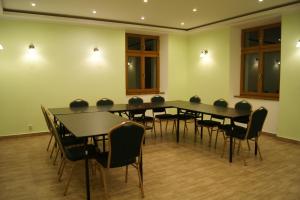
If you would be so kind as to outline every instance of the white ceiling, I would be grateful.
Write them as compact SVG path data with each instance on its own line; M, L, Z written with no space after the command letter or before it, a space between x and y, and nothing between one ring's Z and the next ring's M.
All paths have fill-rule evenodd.
M228 21L227 19L243 16L257 15L260 11L275 10L279 10L273 8L284 7L288 4L293 4L288 7L295 6L299 6L300 1L290 0L264 0L262 3L257 0L170 0L148 0L148 4L141 0L2 0L3 15L15 13L54 16L77 18L99 21L113 21L113 23L132 24L141 24L153 26L187 30L208 25L220 21ZM36 3L35 7L30 6L32 2ZM94 9L98 12L95 14L91 13ZM145 20L140 20L141 16L145 16ZM197 12L192 11L193 8L197 8ZM180 24L184 21L184 27ZM1 1L0 6L1 9Z

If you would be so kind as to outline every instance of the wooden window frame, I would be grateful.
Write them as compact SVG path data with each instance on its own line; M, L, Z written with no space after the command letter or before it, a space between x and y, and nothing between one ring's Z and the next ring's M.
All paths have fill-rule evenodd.
M241 45L241 64L240 85L240 97L249 98L260 99L275 100L279 100L279 95L280 91L277 92L279 93L267 93L263 92L263 84L264 78L263 80L264 69L263 71L264 56L263 56L265 52L270 52L277 51L281 52L281 43L277 44L264 45L263 43L264 31L266 29L274 27L280 27L281 29L281 23L275 23L277 24L272 24L263 26L255 27L247 29L242 30ZM257 53L259 54L258 75L258 85L257 87L258 91L256 92L246 92L244 83L245 79L245 56L249 53ZM252 31L256 31L257 29L259 32L259 45L254 47L244 47L245 41L245 33Z
M130 95L151 94L156 94L160 93L160 89L159 91L160 85L160 54L159 52L160 46L159 36L144 35L136 34L126 33L126 49L125 47L126 55L125 63L126 81L126 95ZM141 72L140 76L141 80L141 89L129 89L128 86L128 57L130 56L136 56L141 58ZM157 66L156 73L156 88L153 88L149 89L145 88L145 57L156 57L157 59L156 68ZM141 50L128 50L128 37L133 37L131 36L138 37L141 39ZM156 39L157 43L157 47L156 51L146 51L145 48L145 39L150 39Z

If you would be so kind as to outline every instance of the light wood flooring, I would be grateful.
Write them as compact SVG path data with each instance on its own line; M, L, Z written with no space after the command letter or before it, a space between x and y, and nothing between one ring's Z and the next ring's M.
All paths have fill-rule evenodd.
M235 155L233 163L228 163L228 156L221 158L223 139L219 138L217 149L208 146L208 139L206 133L201 143L198 135L195 143L192 126L189 132L184 138L181 133L179 145L175 141L175 134L171 134L171 129L160 138L159 133L156 138L148 131L146 141L144 147L144 180L145 200L207 200L227 199L234 200L265 200L300 200L300 145L283 142L269 136L262 136L260 141L263 161L244 151L248 158L248 166L244 166L239 155ZM73 200L85 199L85 188L83 162L76 168L67 196L62 196L68 170L65 171L62 182L57 182L57 173L58 165L54 166L49 158L50 153L45 150L50 135L39 135L29 137L7 138L0 140L0 200L58 200L62 199ZM129 170L129 179L127 185L124 181L125 168L112 169L108 177L109 199L115 200L136 199L142 199L138 185L138 177L135 170L132 166ZM103 189L98 172L96 175L91 175L91 199L104 199Z

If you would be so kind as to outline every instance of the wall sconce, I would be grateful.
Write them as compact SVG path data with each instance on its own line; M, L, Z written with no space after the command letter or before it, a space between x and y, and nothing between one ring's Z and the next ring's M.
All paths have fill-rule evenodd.
M206 50L202 50L200 54L200 58L203 58L207 56L208 52L208 50L204 49Z
M299 48L300 48L300 40L298 40L296 44L296 47Z
M29 45L29 49L28 49L30 53L35 53L36 51L35 47L32 43Z
M100 56L100 51L96 46L93 50L93 55L96 56Z
M0 50L3 50L4 49L1 43L0 45Z

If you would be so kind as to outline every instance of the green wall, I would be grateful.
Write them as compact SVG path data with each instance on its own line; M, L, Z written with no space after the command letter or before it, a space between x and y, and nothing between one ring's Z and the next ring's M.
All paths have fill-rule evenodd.
M216 29L205 31L200 32L190 36L188 39L188 65L187 69L188 71L188 90L189 96L196 94L200 96L202 100L202 102L212 104L216 99L223 98L228 100L229 96L229 75L230 69L229 63L230 39L230 28L222 28L220 29ZM205 58L200 58L201 51L206 49L209 52Z
M278 135L281 137L293 139L300 141L300 126L298 126L299 121L300 103L300 48L296 48L296 43L300 38L300 12L298 11L297 13L287 14L283 15L282 20L282 36L281 59L281 66L280 93L280 97L279 124L279 128Z
M32 131L37 132L47 130L41 112L40 107L41 103L48 107L63 107L68 105L70 101L76 98L83 98L89 101L91 105L95 105L97 99L104 97L113 97L116 103L125 101L125 69L124 65L125 61L125 34L124 30L104 28L97 26L68 24L66 23L56 23L6 19L0 19L0 43L4 46L4 50L0 52L0 89L1 93L0 104L0 119L1 123L0 128L0 135L17 134L30 132L28 126L32 124ZM37 55L35 59L28 59L28 47L31 42L36 46ZM92 49L97 46L100 50L101 54L98 60L91 61Z

